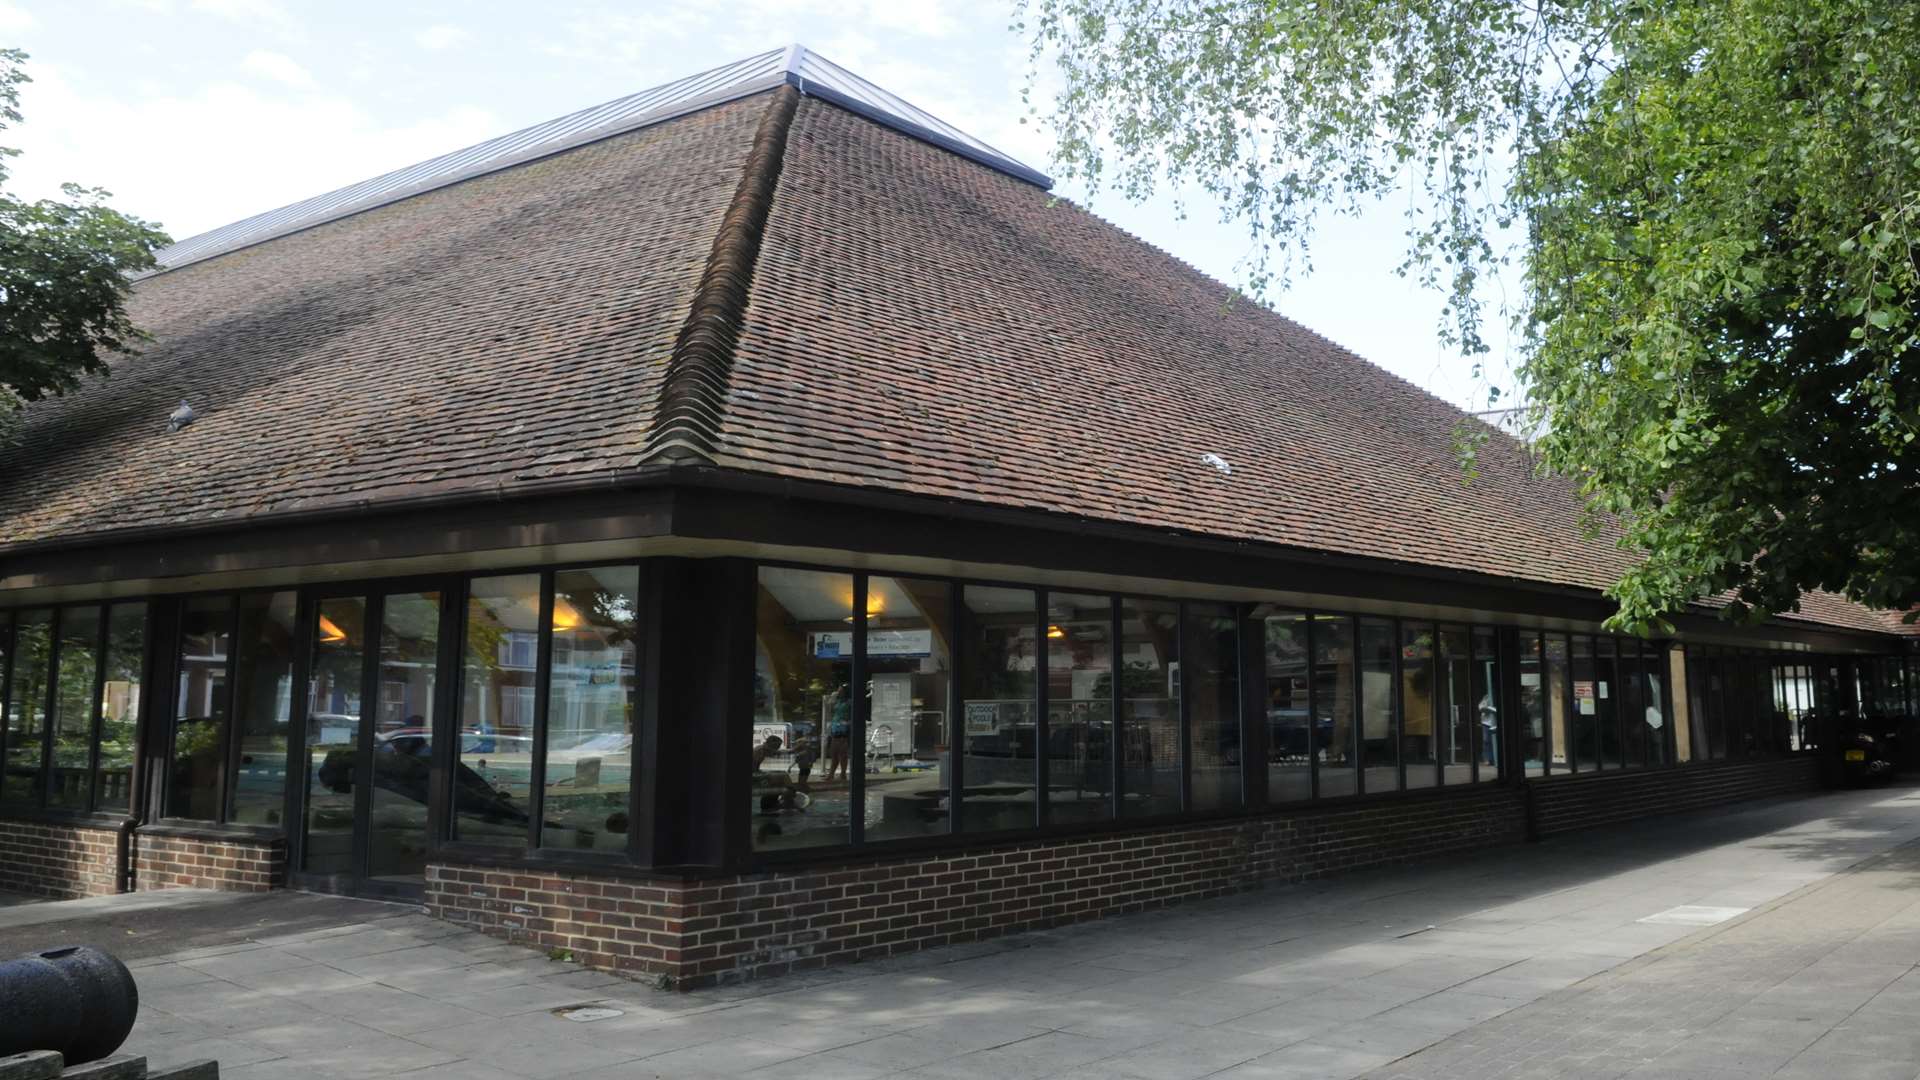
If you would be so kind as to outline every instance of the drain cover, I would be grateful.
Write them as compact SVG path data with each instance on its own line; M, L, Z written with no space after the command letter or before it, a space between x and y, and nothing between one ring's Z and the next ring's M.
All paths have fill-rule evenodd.
M1671 925L1710 926L1729 920L1750 910L1744 907L1731 907L1682 905L1636 920L1641 923Z
M623 1010L598 1005L577 1005L553 1009L552 1014L574 1022L587 1023L625 1015Z

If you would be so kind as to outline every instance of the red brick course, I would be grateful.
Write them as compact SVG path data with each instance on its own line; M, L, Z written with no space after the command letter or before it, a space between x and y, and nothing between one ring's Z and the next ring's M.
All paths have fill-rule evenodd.
M136 888L141 891L171 888L199 888L241 892L266 891L285 884L285 842L278 839L247 840L140 833L136 839L135 866Z
M1768 796L1813 791L1821 785L1817 758L1805 755L1783 759L1706 763L1648 772L1580 774L1533 784L1537 836L1617 823L1658 814L1679 812Z
M1490 787L1443 797L1297 811L1221 824L1176 826L1096 837L1040 839L1004 846L686 882L625 882L580 873L505 871L446 864L429 867L426 899L430 913L510 940L570 952L578 962L686 988L778 974L1125 913L1448 851L1518 841L1525 833L1521 799L1513 789Z
M110 828L0 820L0 889L52 898L75 898L116 893L114 875L117 832Z

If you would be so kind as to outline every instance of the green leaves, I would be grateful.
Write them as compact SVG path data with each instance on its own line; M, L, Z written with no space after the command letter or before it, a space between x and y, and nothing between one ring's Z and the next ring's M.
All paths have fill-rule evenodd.
M132 353L141 335L125 314L129 275L154 267L154 252L170 241L152 224L119 213L107 205L108 192L67 183L63 200L25 201L0 193L0 422L24 404L77 389L83 377L106 372L108 355ZM27 56L19 50L0 50L0 129L19 122L18 87L28 79L21 67ZM17 152L0 148L0 160Z
M1052 109L1065 171L1137 196L1165 185L1202 190L1250 229L1261 249L1249 276L1278 287L1305 265L1317 214L1358 210L1384 191L1411 190L1403 270L1445 294L1444 337L1471 352L1483 348L1480 280L1501 258L1499 224L1522 230L1521 385L1544 467L1568 477L1643 559L1613 590L1621 627L1651 628L1692 601L1711 599L1734 618L1792 611L1805 589L1832 589L1868 603L1904 607L1919 601L1920 533L1920 460L1911 456L1920 408L1920 5L1850 0L1570 0L1549 4L1494 0L1028 0L1035 64L1056 67L1062 87ZM1461 438L1461 462L1470 477L1477 443Z

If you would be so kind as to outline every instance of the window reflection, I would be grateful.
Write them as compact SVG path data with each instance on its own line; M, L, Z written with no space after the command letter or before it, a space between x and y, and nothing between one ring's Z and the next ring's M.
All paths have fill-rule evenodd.
M229 701L228 666L233 611L230 597L199 597L183 605L175 690L175 712L165 804L167 817L207 821L218 820L222 768L226 754Z
M49 610L19 612L16 618L10 701L7 713L8 732L4 778L0 778L0 794L6 801L39 804L43 791L43 753L47 712L47 695L51 682L53 616Z
M283 820L288 739L293 693L293 668L297 613L295 592L248 593L239 597L239 628L234 671L234 705L240 737L239 757L233 766L230 821L256 825L280 825Z
M94 713L101 613L97 606L63 608L59 617L58 677L52 728L53 741L51 782L47 794L47 806L79 810L88 809L91 770L90 747Z
M849 842L851 822L852 653L853 583L852 575L761 566L756 617L756 676L752 763L753 838L756 849L769 850Z
M1570 717L1569 696L1572 691L1569 678L1569 644L1566 635L1550 634L1544 638L1546 660L1544 678L1545 684L1544 695L1548 708L1548 730L1554 771L1565 771L1574 767L1574 757L1568 751L1577 723ZM1592 749L1589 741L1579 751L1590 768Z
M1387 620L1362 619L1360 623L1362 760L1365 770L1363 790L1370 793L1399 790L1394 714L1394 661L1396 645L1393 623Z
M1268 746L1268 799L1280 803L1311 799L1313 792L1313 767L1316 756L1324 761L1332 747L1332 727L1324 703L1320 712L1310 712L1309 632L1307 615L1298 612L1269 615L1264 620Z
M1599 740L1599 755L1596 760L1606 769L1621 769L1625 761L1619 712L1621 679L1615 657L1615 640L1608 637L1600 637L1592 640L1593 658L1593 683L1590 694Z
M1497 637L1491 628L1475 627L1472 633L1473 661L1472 696L1475 721L1473 729L1474 749L1478 779L1482 782L1496 781L1500 778L1504 746L1501 735L1500 682L1497 676Z
M302 869L315 874L345 874L353 872L353 834L355 791L360 772L357 761L365 668L366 600L358 596L321 599L315 613L308 693L307 727L305 834Z
M1435 630L1431 625L1406 622L1401 624L1400 661L1401 742L1405 784L1409 790L1439 784L1440 746L1445 728L1436 723L1440 683L1446 673L1435 665Z
M135 758L135 735L138 723L145 656L146 620L147 609L144 603L116 604L109 609L107 648L101 693L99 754L95 790L95 809L123 813L131 809L131 781Z
M379 708L375 722L369 814L367 824L367 877L412 882L423 876L430 842L428 811L431 787L432 731L439 650L440 596L437 592L391 593L382 600L377 674Z
M950 815L948 733L952 633L951 590L946 582L876 576L868 578L866 632L868 722L866 731L865 836L877 840L945 833Z
M459 744L453 784L455 838L463 842L521 848L528 842L541 592L540 574L473 579L469 585L465 626Z
M1318 795L1323 798L1352 795L1357 792L1356 713L1354 696L1358 680L1355 668L1353 621L1345 616L1314 615L1312 628L1314 743L1317 760Z
M966 585L962 591L966 620L963 642L962 687L963 792L960 827L963 831L990 831L1033 827L1037 822L1035 712L1040 651L1036 640L1038 611L1036 594L1029 590Z
M1114 711L1112 602L1107 596L1063 593L1047 593L1048 697L1048 759L1047 821L1058 824L1110 818L1113 783L1112 743Z
M1184 669L1180 652L1179 605L1172 601L1123 598L1121 612L1122 811L1123 816L1171 815L1180 811L1180 681Z
M1449 786L1470 783L1474 777L1473 767L1479 720L1473 690L1473 672L1469 649L1469 634L1467 628L1442 626L1438 631L1436 658L1436 700L1441 711L1435 723L1441 740L1441 783Z
M1518 687L1522 714L1521 750L1526 776L1540 776L1546 773L1549 749L1546 742L1549 730L1547 719L1548 707L1548 679L1542 651L1542 640L1539 634L1529 633L1521 637Z
M1243 805L1241 708L1239 672L1239 624L1231 607L1224 604L1188 603L1181 661L1190 718L1191 785L1192 809L1203 810ZM1304 669L1299 675L1304 686Z
M634 765L634 717L638 646L639 568L625 566L555 572L542 843L546 846L616 852L626 846L629 829L629 803Z

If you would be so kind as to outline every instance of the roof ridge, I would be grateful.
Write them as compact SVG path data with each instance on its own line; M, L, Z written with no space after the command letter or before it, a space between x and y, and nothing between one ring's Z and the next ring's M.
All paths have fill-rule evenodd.
M711 464L718 441L734 355L765 228L784 162L787 142L801 93L789 84L778 87L757 131L737 189L722 219L687 318L676 339L659 392L651 427L640 461L696 459Z

